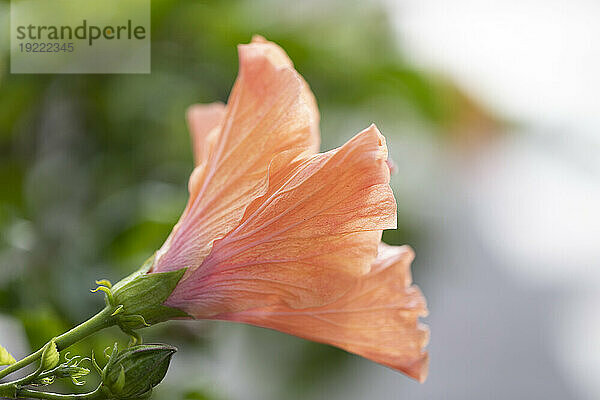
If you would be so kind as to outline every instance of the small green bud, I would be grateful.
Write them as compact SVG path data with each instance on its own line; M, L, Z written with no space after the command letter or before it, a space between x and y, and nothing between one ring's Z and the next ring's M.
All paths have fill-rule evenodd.
M14 358L4 347L0 346L0 365L8 365L13 364L17 361Z
M60 356L58 350L56 346L55 339L52 339L44 348L42 353L41 360L41 370L44 371L52 369L59 364Z
M82 385L85 383L78 380L88 375L90 371L88 368L81 367L77 365L63 365L65 366L60 366L55 370L54 375L59 378L71 378L72 382L76 385Z
M44 386L50 385L55 382L55 377L53 376L48 376L50 377L44 377L39 379L34 383Z
M102 384L109 397L117 399L129 399L138 398L149 394L153 387L160 383L166 374L171 358L177 349L171 346L162 344L156 344L152 345L141 345L130 347L118 352L114 351L109 360L102 373Z
M159 273L148 273L154 262L154 256L147 260L139 270L112 286L110 300L115 308L114 316L118 321L118 325L127 330L137 329L173 318L185 318L190 316L183 311L162 305L173 291L185 272L185 269L175 271Z
M42 384L49 384L53 382L55 378L70 378L75 385L82 385L86 382L78 381L89 374L90 370L79 365L84 361L91 361L91 358L83 358L77 355L70 358L68 357L69 351L65 356L66 361L52 369L47 370L36 379L35 383Z

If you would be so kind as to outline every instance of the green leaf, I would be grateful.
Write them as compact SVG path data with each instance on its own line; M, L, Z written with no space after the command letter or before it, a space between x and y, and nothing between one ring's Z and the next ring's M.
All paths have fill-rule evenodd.
M4 347L0 346L0 365L8 365L12 364L16 362L15 358L7 351Z
M44 348L41 359L41 366L42 370L49 370L55 367L59 364L60 356L58 350L56 346L55 339L52 339Z

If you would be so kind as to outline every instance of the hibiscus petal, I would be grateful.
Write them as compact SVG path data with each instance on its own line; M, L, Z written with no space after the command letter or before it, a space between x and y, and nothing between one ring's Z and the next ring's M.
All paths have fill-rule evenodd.
M427 327L419 323L418 318L428 314L425 299L419 289L411 284L410 264L415 256L409 246L393 247L382 244L377 258L370 272L358 280L352 289L335 302L321 307L297 310L283 305L271 306L233 313L218 315L215 319L236 321L273 329L311 340L336 346L402 372L422 382L426 379L428 363L428 354L422 350L428 343L429 332Z
M297 161L286 169L279 169L271 172L268 192L249 206L239 226L222 239L216 242L210 254L199 268L185 276L167 301L167 305L181 309L197 318L210 317L219 314L278 304L294 308L314 307L332 302L347 292L359 276L367 274L376 256L382 230L396 228L396 203L390 187L385 140L373 124L338 149Z
M153 271L169 271L187 267L192 270L198 267L211 250L214 241L221 238L238 225L248 204L266 192L269 166L276 156L286 158L280 164L285 165L301 154L315 154L319 144L318 121L319 117L314 98L306 83L294 69L290 60L282 49L260 37L255 37L251 44L239 46L240 66L239 74L220 124L217 121L220 110L212 110L208 121L199 123L198 118L206 116L204 110L192 109L190 116L190 124L197 147L196 157L203 159L193 172L189 183L190 199L182 217L157 255Z
M188 108L187 115L188 125L192 138L195 166L208 161L209 155L213 149L219 135L225 113L225 104L218 102L208 104L197 104Z

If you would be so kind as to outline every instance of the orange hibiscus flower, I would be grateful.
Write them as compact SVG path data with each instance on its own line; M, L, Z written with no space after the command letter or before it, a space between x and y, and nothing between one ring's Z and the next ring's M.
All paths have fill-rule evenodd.
M196 166L189 180L190 198L182 217L155 257L149 273L174 271L186 268L185 273L164 304L183 311L194 318L238 321L273 329L338 347L401 371L420 381L426 379L428 354L422 350L428 341L428 330L417 321L427 313L425 299L417 288L411 285L410 264L414 256L410 248L388 246L380 243L382 230L396 228L396 203L390 186L385 139L373 124L339 148L325 153L319 153L319 115L314 96L283 50L261 37L255 37L250 44L239 46L240 62L239 75L227 104L195 105L188 110L188 120L193 139Z

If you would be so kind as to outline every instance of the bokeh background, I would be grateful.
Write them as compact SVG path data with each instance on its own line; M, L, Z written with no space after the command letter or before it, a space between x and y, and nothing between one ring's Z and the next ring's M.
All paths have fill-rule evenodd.
M384 234L387 243L410 244L418 254L413 266L414 278L427 296L431 313L425 320L432 329L430 377L422 386L391 370L333 348L262 329L221 322L171 322L144 331L147 341L165 341L180 347L164 383L155 391L154 399L550 399L600 399L600 245L600 73L600 4L592 0L526 0L274 1L188 1L152 0L152 73L148 75L10 75L8 68L8 1L0 1L0 342L19 358L80 321L101 308L103 297L89 293L96 278L118 280L135 269L162 244L185 205L193 157L183 114L188 104L226 99L237 72L236 45L259 33L283 46L315 92L322 114L323 151L337 146L374 121L386 136L398 171L392 182L399 205L399 229ZM94 347L98 353L115 341L127 341L118 330L108 330L73 348L72 354ZM85 390L96 384L93 377L83 389L55 383L55 390Z

